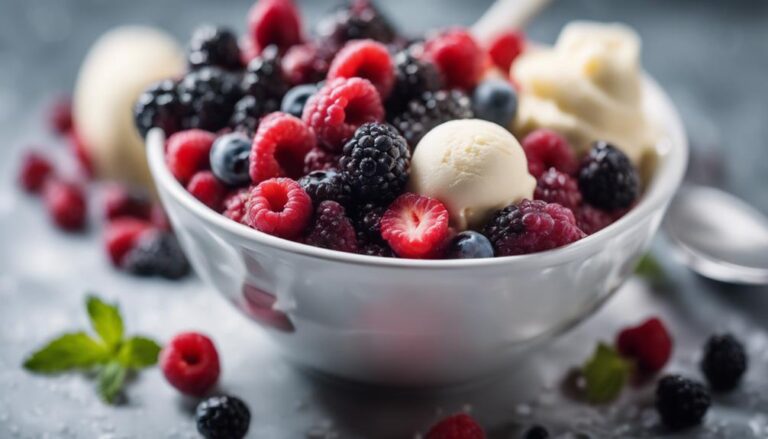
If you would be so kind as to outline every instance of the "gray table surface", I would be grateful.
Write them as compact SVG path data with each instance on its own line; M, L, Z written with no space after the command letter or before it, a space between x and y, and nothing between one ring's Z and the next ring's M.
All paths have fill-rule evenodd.
M701 343L712 331L731 330L745 339L753 362L744 385L733 395L718 397L705 425L680 436L715 438L768 437L768 288L722 285L694 276L675 262L661 236L652 250L667 270L668 282L654 286L639 278L631 279L599 312L577 328L510 367L504 375L465 387L417 392L354 386L305 373L284 362L259 330L194 277L181 283L135 279L112 270L102 253L98 212L94 212L89 233L71 236L58 233L49 224L40 203L16 191L14 180L20 152L31 145L43 145L67 167L67 155L43 127L44 106L52 94L72 88L78 65L92 40L116 23L158 24L184 39L198 21L226 23L240 29L248 2L188 0L0 0L0 240L0 438L196 438L190 412L194 402L179 397L156 369L142 373L128 388L128 404L114 409L97 400L91 383L79 374L49 379L26 374L19 366L25 354L55 333L86 325L81 303L86 290L120 301L130 330L166 340L181 330L196 329L213 335L223 360L221 389L244 397L254 414L249 438L370 438L413 437L443 414L468 408L487 428L492 439L517 437L519 429L538 421L558 432L588 432L594 437L650 437L664 434L652 409L652 387L629 389L617 404L593 408L567 399L557 387L569 368L583 362L598 339L609 338L620 327L654 314L666 319L675 337L675 355L668 369L697 376L696 363ZM559 0L530 26L530 35L539 41L552 42L561 26L571 19L622 20L637 28L644 39L644 66L667 90L683 114L694 148L690 179L726 188L767 212L768 134L768 1L667 0L633 1ZM384 8L409 31L475 20L490 1L395 1L384 2ZM313 19L329 6L326 2L303 1L306 16Z

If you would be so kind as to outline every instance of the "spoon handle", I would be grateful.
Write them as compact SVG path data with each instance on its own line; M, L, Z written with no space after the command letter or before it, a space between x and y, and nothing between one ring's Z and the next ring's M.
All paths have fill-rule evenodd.
M552 0L497 0L472 27L472 32L481 44L487 44L496 35L504 31L511 29L521 29Z

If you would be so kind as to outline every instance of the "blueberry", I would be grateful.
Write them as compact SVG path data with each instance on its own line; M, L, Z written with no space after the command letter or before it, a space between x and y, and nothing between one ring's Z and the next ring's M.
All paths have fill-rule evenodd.
M509 82L499 79L491 79L483 82L476 87L472 97L472 103L474 112L476 117L485 120L507 127L511 124L517 111L518 101L516 92Z
M238 186L246 184L250 181L249 170L249 159L252 141L242 133L232 133L219 137L214 143L210 152L210 160L212 171L218 179L229 185Z
M170 279L180 279L189 273L190 267L186 257L175 236L169 232L151 232L142 235L135 247L126 254L123 264L125 270L137 276L158 276Z
M289 90L283 97L280 110L283 112L291 114L297 117L301 118L304 106L307 101L319 88L313 84L306 84L297 86Z
M494 251L491 242L485 236L480 233L472 231L464 231L456 235L451 242L448 251L448 258L456 259L489 258L494 256Z

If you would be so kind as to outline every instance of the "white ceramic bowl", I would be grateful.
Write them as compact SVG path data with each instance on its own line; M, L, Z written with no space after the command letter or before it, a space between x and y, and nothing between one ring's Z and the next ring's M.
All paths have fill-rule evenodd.
M658 145L659 162L653 178L638 205L618 221L600 232L568 246L536 254L473 260L413 260L370 257L316 248L270 236L230 220L201 204L174 179L164 163L164 134L156 128L147 138L150 167L161 198L183 246L198 274L268 332L286 355L301 365L352 380L400 385L437 385L469 380L502 367L523 350L559 334L592 314L631 274L639 257L645 252L684 173L688 151L684 130L672 103L650 77L644 81L646 112L662 129L663 138Z

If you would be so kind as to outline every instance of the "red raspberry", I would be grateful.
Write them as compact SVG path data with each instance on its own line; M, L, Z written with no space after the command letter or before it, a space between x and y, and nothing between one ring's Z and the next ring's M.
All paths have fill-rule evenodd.
M457 28L448 30L426 41L424 48L424 57L435 64L441 73L447 87L468 90L472 90L482 77L485 57L481 49L466 29Z
M225 199L223 203L224 207L223 215L228 218L229 218L238 223L243 223L245 216L246 202L248 197L249 189L238 189L238 190L231 192Z
M297 182L288 178L277 178L264 181L250 191L246 206L245 222L250 226L262 232L281 237L290 238L298 236L306 227L310 221L312 214L312 202L310 197Z
M271 178L281 177L298 178L304 175L303 169L305 157L310 150L315 147L316 139L314 134L300 118L284 113L277 112L265 116L260 123L254 138L251 152L250 167L250 175L253 182L258 183Z
M424 439L485 439L486 435L481 426L470 416L463 413L458 413L445 418L433 426L426 435Z
M305 240L305 243L312 246L353 253L358 251L356 233L350 219L346 216L346 212L343 206L334 201L327 200L320 203L316 210L313 223Z
M135 246L142 234L153 229L153 225L147 221L135 218L123 217L107 223L105 228L103 237L106 250L112 264L118 267L122 265L124 258Z
M394 68L392 59L386 46L373 40L356 40L348 43L338 52L330 66L327 77L331 80L338 78L346 78L359 77L367 79L375 86L381 98L385 99L390 93L394 84Z
M673 344L671 336L660 319L654 317L647 320L638 326L625 328L617 335L616 344L619 353L636 361L641 370L648 373L655 373L661 370L668 361L671 355Z
M220 373L219 357L216 348L211 339L200 333L186 332L177 335L163 348L159 356L159 364L167 381L180 392L192 396L202 396L216 384Z
M574 212L579 228L583 230L587 235L591 235L613 223L617 218L610 212L604 211L587 204L581 204L583 205Z
M95 175L95 170L94 165L87 148L81 135L77 131L76 127L73 127L73 129L69 131L68 138L70 151L75 158L86 176L91 177Z
M524 51L525 45L525 35L520 31L508 31L497 36L491 43L488 52L494 64L506 74L510 71L511 66L515 59Z
M566 174L561 172L554 168L550 168L538 178L537 185L534 194L534 199L544 201L548 203L556 203L568 208L575 214L582 203L582 196L579 190L577 180Z
M335 53L326 47L321 47L314 43L305 43L292 46L283 56L281 61L282 69L289 82L294 85L319 82L324 79L328 71L330 63Z
M64 135L69 133L73 127L72 104L70 97L66 96L60 96L54 100L50 108L49 119L50 126L53 132L60 135Z
M292 0L259 0L251 9L248 16L248 27L252 46L258 54L270 45L276 45L281 52L302 41L301 22L298 10Z
M54 171L53 167L47 159L41 154L34 152L29 152L23 157L19 178L20 185L27 191L31 193L39 193L43 188L45 183Z
M43 193L44 202L52 219L57 226L67 231L75 231L82 230L85 226L86 220L87 208L85 196L81 187L74 183L57 179L49 179L44 186Z
M522 146L526 155L530 174L538 178L549 168L553 167L560 171L569 175L574 175L578 167L578 162L572 149L567 140L552 130L544 129L539 129L530 133L523 139Z
M113 220L120 217L130 217L149 220L151 213L152 206L147 198L120 185L112 185L106 188L103 199L104 207L104 215L107 220Z
M196 172L209 168L210 164L209 153L215 139L215 134L206 131L195 129L177 132L170 136L167 141L166 158L167 165L169 169L179 182L186 184Z
M381 234L398 256L408 258L425 258L432 257L445 242L449 234L448 223L449 215L445 206L438 200L411 193L407 193L398 197L389 207L380 220Z
M187 185L187 191L204 204L217 212L220 211L227 189L225 185L217 179L211 171L200 171L194 175Z
M310 97L305 106L302 118L316 133L318 142L326 149L333 152L339 152L342 148L345 141L352 137L356 129L365 123L382 121L384 117L384 111L380 97L374 86L368 80L361 78L339 78L327 83L317 93Z
M339 155L331 153L323 149L316 147L307 153L304 162L304 175L308 174L314 171L325 171L337 169L339 164Z
M168 231L172 231L172 226L166 213L163 207L158 203L154 203L150 210L150 222L156 227L161 230Z

